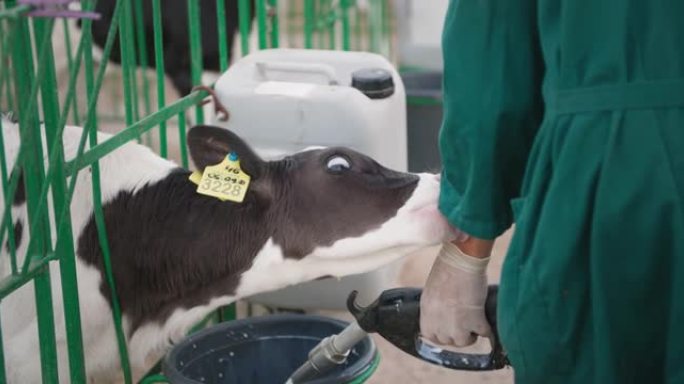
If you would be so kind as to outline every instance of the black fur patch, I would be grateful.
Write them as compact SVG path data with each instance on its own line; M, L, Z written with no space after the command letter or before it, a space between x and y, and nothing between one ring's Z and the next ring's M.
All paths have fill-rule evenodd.
M14 224L13 231L15 245L15 249L18 249L21 244L23 232L23 224L21 220L17 220ZM5 245L7 252L10 252L9 240L5 244Z
M19 206L25 203L26 201L26 197L24 181L24 175L22 171L20 169L19 173L18 182L13 201L13 205L15 206Z
M104 212L114 274L122 310L132 321L132 331L147 321L163 321L177 308L187 308L207 303L210 298L233 293L239 281L240 274L249 268L254 258L273 230L269 225L267 206L256 201L255 196L248 196L242 205L223 202L213 198L196 194L195 185L188 181L189 171L177 170L159 182L144 187L134 194L125 190L104 207ZM104 272L102 254L98 239L95 221L91 218L78 239L78 252L80 257ZM103 274L101 292L110 300L110 291Z

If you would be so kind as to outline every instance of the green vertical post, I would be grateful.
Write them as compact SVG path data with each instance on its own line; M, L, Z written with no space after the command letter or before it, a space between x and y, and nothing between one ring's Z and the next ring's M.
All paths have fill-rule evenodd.
M224 307L219 310L219 321L222 322L227 321L231 321L237 319L237 312L236 305L237 304L233 303L229 305Z
M229 51L228 53L229 44L227 40L226 17L225 0L216 0L217 14L218 47L219 55L219 67L221 72L225 71L228 67L228 63Z
M326 18L328 29L329 45L329 49L335 49L336 45L336 35L335 31L337 20L337 13L333 4L329 0L328 4L328 8Z
M181 163L183 167L188 168L188 158L186 142L186 123L185 116L186 116L185 112L180 112L178 115L178 122L179 142L181 159Z
M137 118L137 90L135 86L135 62L133 42L133 37L131 29L131 9L130 0L117 0L121 2L122 9L118 19L119 31L119 37L123 83L125 114L125 119L126 125L132 124Z
M258 45L260 49L265 49L267 46L267 38L266 7L265 0L256 0L256 11L258 30Z
M382 10L382 0L370 0L369 15L368 26L369 24L370 44L370 51L377 53L381 52L380 44L382 27L383 20L382 19L383 15Z
M321 27L320 23L321 19L320 15L322 6L321 0L316 0L312 2L313 12L312 10L313 17L313 21L312 25L313 29L313 37L315 38L314 47L318 49L322 49L322 38Z
M246 56L249 52L249 41L250 19L250 0L238 0L238 7L239 25L241 46L241 50L242 56Z
M385 53L388 57L390 53L389 50L390 47L389 44L391 41L391 22L392 18L391 7L387 4L386 0L382 0L381 5L382 5L383 31L383 37L387 51Z
M2 334L2 325L0 321L0 383L7 383L5 367L4 350L4 346ZM1 320L1 315L0 318Z
M155 60L156 67L157 89L158 110L165 108L165 83L163 41L160 0L152 0L153 12L153 26L154 38ZM159 123L160 151L160 155L165 158L168 157L167 128L166 122L165 120Z
M304 0L304 46L307 50L313 48L313 33L315 20L314 7L314 0Z
M106 278L111 291L112 315L116 333L118 350L125 383L132 384L132 378L126 343L122 325L121 312L115 285L112 275L108 244L104 225L102 221L99 170L98 163L92 165L93 205L98 237L103 254ZM77 160L82 152L85 139L89 132L91 148L97 141L97 135L96 102L104 75L105 66L99 67L97 79L93 79L92 40L92 35L87 33L82 36L84 48L86 52L84 63L86 78L86 88L88 104L86 123L77 154ZM104 50L104 59L108 57L118 26L123 27L126 23L121 24L128 0L118 0L114 12L113 22L110 28ZM128 69L129 74L133 70L130 55L124 60L124 53L131 49L125 49L122 43L121 50L124 75ZM68 196L71 200L75 186L76 174L70 181ZM91 0L82 0L82 6L89 6ZM132 119L131 114L127 112L126 120ZM91 24L87 19L84 23ZM123 37L120 32L119 37Z
M148 59L146 41L146 31L144 27L142 1L134 1L135 36L137 40L138 56L138 61L140 65L140 73L142 77L145 115L149 115L151 111L150 94L149 81L147 77Z
M356 34L356 50L359 51L363 50L363 41L361 37L363 36L363 14L360 7L356 7L355 17L354 18Z
M5 91L5 95L0 94L0 97L4 96L7 103L7 108L10 110L19 110L15 107L14 102L12 81L11 66L12 59L10 46L12 31L12 25L10 21L0 19L1 24L0 25L3 29L3 33L0 36L0 50L2 53L2 67L0 67L0 76L4 79L3 82L6 86Z
M350 37L351 30L350 26L349 13L350 3L349 5L350 0L341 0L340 6L342 30L342 49L348 52L351 48Z
M191 76L193 85L200 85L203 67L202 54L200 21L199 0L187 0L188 14L188 23L190 43L191 69ZM201 106L196 106L196 124L202 124L204 121L203 110Z
M271 26L270 35L270 48L279 48L279 24L278 7L277 0L268 0L269 5L269 9L273 10L273 14L271 18L270 28Z
M49 224L46 219L40 220L36 219L38 215L39 197L37 193L41 188L43 173L43 159L38 112L30 93L26 93L33 87L33 63L29 28L27 19L19 18L13 21L15 26L12 51L15 87L19 109L19 130L21 143L34 150L27 152L23 159L24 182L27 199L27 209L29 225L37 230L29 234L31 238L26 257L31 259L35 255L44 255L48 254ZM45 265L34 280L35 297L38 321L38 329L40 345L40 358L42 378L44 383L54 383L58 381L58 372L54 322L49 269ZM9 6L16 5L14 0L9 0L5 2Z
M62 291L66 329L70 376L70 384L86 383L84 358L82 341L79 302L76 271L74 247L70 216L67 214L60 232L63 237L57 244L56 253L59 257ZM62 139L56 135L60 118L59 113L59 102L57 94L57 82L50 34L44 32L50 32L52 25L52 20L48 21L38 19L34 21L35 35L39 38L37 45L47 44L47 54L45 59L39 64L47 66L41 83L41 94L43 102L47 148L53 148L54 143ZM51 182L53 202L55 217L59 217L61 212L69 209L69 202L65 201L66 179L63 168L64 164L63 151L58 150L59 154L57 161L51 162L49 166L53 169L53 177L45 182Z
M93 200L94 214L100 246L103 256L106 278L111 291L113 312L118 314L118 321L121 322L121 311L116 290L116 285L112 270L110 249L106 232L106 224L105 224L101 198L101 182L99 164L98 160L91 165L92 175ZM119 350L124 372L124 379L126 384L133 384L129 363L125 339L121 340L124 336L119 333L119 344L125 347ZM91 148L97 145L97 131L95 124L91 124L89 135ZM121 327L120 323L117 327Z
M69 28L67 18L62 19L63 23L63 28L65 35L65 43L67 62L70 71L74 64L73 57L73 53L71 44ZM78 100L75 93L74 95L73 108L73 120L75 125L80 125L80 118L78 108Z
M298 31L297 27L294 23L299 21L296 5L299 2L291 1L286 1L287 11L287 41L289 46L294 46L295 42L294 36Z

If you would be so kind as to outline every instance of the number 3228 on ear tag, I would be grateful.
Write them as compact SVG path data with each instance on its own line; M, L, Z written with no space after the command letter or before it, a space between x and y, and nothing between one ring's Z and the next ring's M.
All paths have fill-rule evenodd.
M206 167L203 173L197 189L198 193L214 197L224 201L228 200L239 203L243 202L245 196L251 179L240 167L239 160L234 156L227 156L221 163L212 166Z

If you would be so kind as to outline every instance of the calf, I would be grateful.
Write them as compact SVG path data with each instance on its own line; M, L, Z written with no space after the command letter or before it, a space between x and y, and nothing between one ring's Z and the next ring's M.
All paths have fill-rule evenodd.
M164 70L181 96L189 94L192 88L190 44L188 24L187 0L164 0L160 2L162 27L163 45ZM220 72L217 14L217 0L203 0L198 2L200 25L203 70ZM92 32L93 40L100 48L104 48L117 0L97 0L95 9L102 17L98 20L92 22ZM142 31L135 31L144 35L146 47L146 58L150 67L156 67L153 25L152 1L142 1ZM223 0L226 12L225 31L227 38L229 61L232 55L234 38L238 29L238 0ZM109 59L117 64L121 64L121 58L118 35L116 36ZM254 16L254 1L250 0L250 16ZM80 19L76 25L81 26Z
M368 157L347 148L322 148L303 151L276 161L264 161L241 139L225 129L209 126L195 126L187 133L191 157L199 170L222 161L229 152L237 154L243 171L252 177L243 203L235 203L196 193L198 188L189 178L190 172L154 154L151 150L131 141L101 160L103 207L116 283L133 371L136 380L196 323L213 310L247 296L326 276L342 276L370 271L418 249L450 238L449 227L437 208L439 177L429 174L408 174L389 170ZM104 268L93 213L90 171L79 172L74 197L71 204L72 224L77 253L76 264L87 375L92 383L108 382L120 369L111 309L110 292L104 276ZM38 342L33 289L30 283L4 300L1 309L6 363L10 383L40 383ZM61 381L67 383L66 344L58 263L51 263L51 272ZM26 206L22 191L18 191L12 210L21 262L29 240ZM5 119L3 129L8 165L13 166L19 146L18 126ZM82 129L67 125L63 137L66 159L74 158ZM0 274L9 274L9 257L0 255ZM100 142L110 136L99 133Z

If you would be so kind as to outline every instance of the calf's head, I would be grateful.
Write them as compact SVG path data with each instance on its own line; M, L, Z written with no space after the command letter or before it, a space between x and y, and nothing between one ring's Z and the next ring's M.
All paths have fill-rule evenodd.
M437 208L439 176L430 174L414 174L398 172L385 168L369 157L347 148L335 147L306 150L275 161L263 161L246 143L233 133L218 127L196 126L188 133L188 142L193 160L199 169L219 163L232 151L238 155L243 169L252 178L245 204L255 204L268 207L269 226L272 230L269 246L278 254L269 253L268 261L300 261L299 268L310 268L320 274L340 276L367 271L387 263L415 249L438 243L451 237L449 227Z

